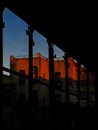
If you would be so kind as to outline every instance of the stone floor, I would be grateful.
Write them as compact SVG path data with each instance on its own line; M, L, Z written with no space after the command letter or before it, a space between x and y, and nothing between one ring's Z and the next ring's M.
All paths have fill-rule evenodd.
M59 130L65 130L67 125L69 125L65 123L69 121L65 119L65 113L64 113L66 110L64 106L62 107L56 107L55 111L54 124L54 128L52 124L52 126L50 126L51 122L50 117L50 112L48 108L46 107L37 108L33 108L32 111L27 107L23 106L9 107L11 106L4 106L3 116L3 120L0 126L2 130L7 128L18 129L16 128L21 128L31 130L31 129L38 130L52 130L50 129ZM75 130L79 129L82 130L86 130L90 128L92 130L96 130L95 121L95 119L94 110L80 110L80 112L78 112L76 108L75 111L73 106L71 106L70 115L69 114L70 118L69 116L70 121L68 130L71 129L71 130ZM77 121L77 117L81 117L78 119Z

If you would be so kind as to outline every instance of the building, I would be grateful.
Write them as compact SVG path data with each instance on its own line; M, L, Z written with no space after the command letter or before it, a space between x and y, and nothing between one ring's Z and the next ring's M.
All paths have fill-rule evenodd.
M32 70L32 78L37 80L42 82L39 82L41 83L33 81L32 89L34 90L36 94L34 94L35 96L36 102L40 105L44 105L48 106L49 104L49 64L49 60L48 58L44 58L40 53L37 53L35 57L32 58L32 65L33 63ZM55 88L55 98L56 100L61 102L65 102L66 94L65 95L66 87L66 76L65 71L66 73L65 66L65 60L63 59L55 59L54 62L54 70ZM76 96L78 92L77 83L78 72L77 63L72 57L69 57L68 60L68 77L69 83L70 97L70 101L74 103L77 103L78 101L77 96ZM18 57L10 56L10 69L28 76L29 70L29 61L28 57ZM28 100L28 79L22 78L24 77L13 75L12 73L11 78L12 76L12 81L17 84L17 98L25 98L27 102ZM81 105L86 104L87 106L87 102L85 99L87 95L87 91L86 82L87 82L86 77L86 71L85 67L81 65L80 68L80 86L81 84L80 90L81 96L85 98L81 98ZM94 83L93 85L94 80L94 76L92 72L89 72L89 98L92 100L94 100Z

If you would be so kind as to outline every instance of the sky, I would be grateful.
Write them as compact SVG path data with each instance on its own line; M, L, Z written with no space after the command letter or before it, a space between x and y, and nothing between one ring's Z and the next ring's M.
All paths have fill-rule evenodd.
M3 66L9 68L10 68L10 57L11 55L21 57L28 56L28 36L26 35L26 31L28 28L28 24L26 23L21 19L9 10L6 8L5 7L3 14L3 22L5 23L5 27L3 29ZM33 48L33 54L35 57L36 53L40 53L39 52L45 57L48 57L48 46L46 38L35 30L33 34L33 39L35 44ZM62 50L56 46L54 44L53 48L54 46L54 55L55 53L57 57L62 57L64 54Z

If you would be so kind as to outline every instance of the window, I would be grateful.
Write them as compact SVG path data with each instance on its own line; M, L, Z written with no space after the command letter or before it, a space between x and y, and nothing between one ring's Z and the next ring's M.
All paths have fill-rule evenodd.
M19 76L19 83L25 83L25 78L21 76ZM25 74L25 70L20 70L19 73Z
M62 86L61 77L61 72L55 72L55 84L56 88L60 88Z
M15 63L10 63L10 68L13 70L15 70L16 66Z
M35 66L33 66L32 71L33 78L37 78L38 76L38 68Z
M60 80L61 73L59 72L55 72L55 79L56 81Z
M45 80L45 73L43 73L43 80Z

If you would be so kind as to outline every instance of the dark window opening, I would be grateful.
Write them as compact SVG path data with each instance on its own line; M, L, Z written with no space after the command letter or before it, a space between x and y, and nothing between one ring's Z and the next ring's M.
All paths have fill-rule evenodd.
M61 88L62 84L61 79L61 72L55 72L55 87L57 88Z
M38 76L38 68L35 66L33 66L32 71L33 78L37 78Z
M21 76L19 76L19 83L25 83L25 78ZM19 73L25 74L25 70L20 70Z
M43 73L43 80L45 80L45 73Z

